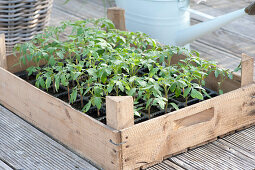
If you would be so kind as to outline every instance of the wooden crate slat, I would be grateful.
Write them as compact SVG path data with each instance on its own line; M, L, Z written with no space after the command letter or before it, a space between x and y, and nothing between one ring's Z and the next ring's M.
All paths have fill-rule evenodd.
M255 111L254 98L251 97L255 94L255 84L230 92L224 95L213 98L213 99L202 102L172 113L136 125L131 128L123 129L121 132L122 142L127 142L121 146L122 148L124 164L123 165L124 169L131 169L140 166L146 162L152 162L162 160L165 155L170 155L186 148L194 146L198 144L234 130L240 127L252 124L255 120L255 114L252 113ZM175 129L175 121L191 116L211 108L214 108L214 116L211 120L195 124L183 128Z

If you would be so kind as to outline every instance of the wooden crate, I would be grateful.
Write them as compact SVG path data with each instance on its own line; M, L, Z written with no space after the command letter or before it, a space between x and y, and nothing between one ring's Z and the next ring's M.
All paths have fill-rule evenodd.
M24 70L29 66L13 66L20 58L12 55L6 56L5 51L4 35L0 35L0 103L4 106L43 131L64 144L86 158L90 160L100 167L111 170L118 169L134 169L151 165L161 161L165 158L171 156L216 139L217 137L254 124L255 122L255 85L253 81L253 65L254 59L244 54L242 57L242 76L234 75L233 80L227 79L223 84L223 89L226 93L222 95L167 114L147 121L139 124L134 125L133 106L132 97L107 97L106 103L107 125L104 124L74 109L68 104L46 93L35 87L13 74L15 72ZM217 89L217 80L212 74L207 80L208 88L215 90ZM184 56L175 57L172 62L176 62Z

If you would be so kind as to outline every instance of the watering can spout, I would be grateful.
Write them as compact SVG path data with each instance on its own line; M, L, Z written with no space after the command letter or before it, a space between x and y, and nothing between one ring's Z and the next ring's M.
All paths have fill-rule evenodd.
M252 3L252 4L245 8L228 14L221 16L218 17L209 21L194 25L188 28L181 30L177 32L175 41L175 45L179 46L183 46L206 34L212 32L225 25L233 21L234 20L239 18L247 14L250 15L255 15L255 2Z

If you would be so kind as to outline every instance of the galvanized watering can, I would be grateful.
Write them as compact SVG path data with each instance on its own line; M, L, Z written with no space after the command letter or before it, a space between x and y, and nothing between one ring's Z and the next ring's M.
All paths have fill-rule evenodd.
M135 32L136 31L140 31L149 34L153 38L157 39L162 43L170 45L184 46L196 39L225 25L231 22L236 19L241 17L247 14L250 15L255 15L255 2L247 7L231 13L215 18L201 12L193 10L189 8L190 0L115 0L118 7L125 9L126 13L126 24L127 30ZM209 19L209 21L194 25L190 26L190 12L200 15Z

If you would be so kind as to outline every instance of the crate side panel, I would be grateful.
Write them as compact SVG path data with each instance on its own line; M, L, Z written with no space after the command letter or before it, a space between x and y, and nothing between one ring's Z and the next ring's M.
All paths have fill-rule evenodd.
M16 54L16 55L11 54L7 56L6 55L7 65L7 70L11 72L12 73L14 73L26 70L29 67L34 66L36 65L32 62L27 62L27 64L23 64L23 62L20 63L21 64L16 64L19 63L20 57L20 54ZM47 64L46 63L45 61L41 61L40 64L41 65Z
M118 147L109 142L111 140L117 144L120 140L120 134L101 123L71 108L71 106L55 98L40 90L0 67L0 103L18 115L58 140L88 159L94 162L98 165L106 169L119 169L120 163L120 151Z
M157 162L163 159L165 156L174 154L191 147L200 144L237 129L255 123L255 99L251 96L255 96L255 84L245 87L197 104L188 107L172 113L141 123L129 128L122 130L121 134L123 145L122 144L123 169L133 169L147 164L151 162Z

